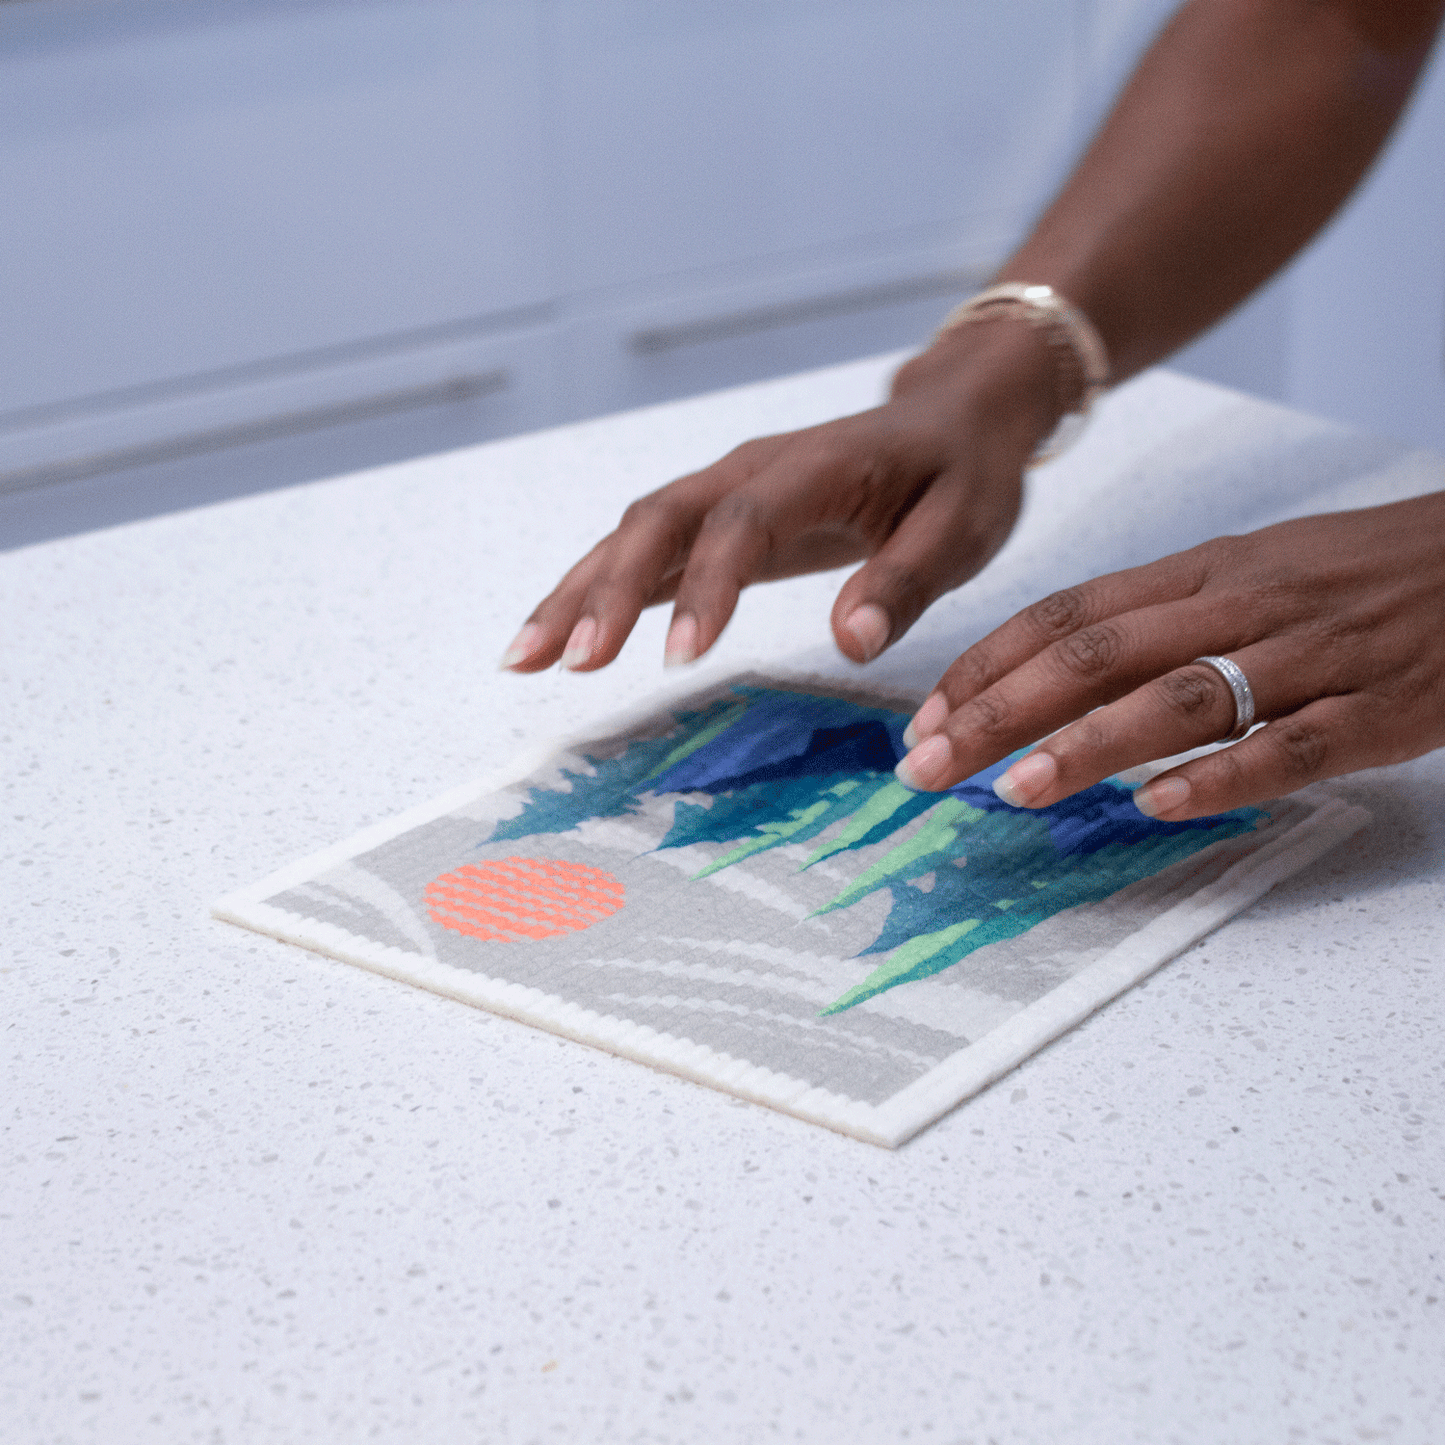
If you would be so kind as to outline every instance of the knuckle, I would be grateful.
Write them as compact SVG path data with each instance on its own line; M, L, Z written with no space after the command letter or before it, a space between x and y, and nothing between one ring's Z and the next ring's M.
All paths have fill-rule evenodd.
M656 492L638 498L631 502L624 511L621 520L621 529L632 529L645 526L673 525L678 517L679 509L676 503L667 497L666 492Z
M1273 724L1266 730L1271 736L1275 751L1290 776L1304 782L1319 776L1326 770L1330 748L1328 737L1322 728L1310 722L1287 719Z
M1052 640L1073 632L1083 625L1087 616L1087 609L1082 591L1078 588L1067 588L1049 595L1025 610L1024 617L1044 638Z
M1380 652L1379 639L1380 619L1376 617L1332 613L1311 618L1305 629L1315 668L1323 662L1324 682L1333 689L1344 684L1358 669L1362 662L1368 664L1378 657Z
M1114 731L1092 716L1080 720L1065 735L1072 754L1092 755L1102 752L1115 741Z
M1074 767L1086 765L1089 759L1106 752L1117 739L1107 723L1091 715L1076 721L1048 742L1047 746L1059 762L1060 767L1066 771Z
M1249 536L1222 536L1201 544L1196 553L1202 564L1203 580L1217 596L1221 590L1255 608L1279 608L1298 593L1300 583L1309 573L1297 559L1261 546L1257 538Z
M857 458L840 438L831 431L820 431L800 437L789 459L804 476L829 478L849 464L857 465Z
M1119 663L1124 651L1123 640L1117 628L1106 624L1097 624L1073 633L1057 645L1058 656L1068 672L1079 678L1094 679L1111 672Z
M1193 550L1193 555L1202 563L1206 576L1222 573L1230 573L1253 562L1245 539L1238 536L1226 535L1207 540Z
M895 394L908 390L930 377L930 368L921 356L915 356L898 368L892 379L892 388Z
M1412 660L1409 664L1399 667L1379 690L1391 706L1402 712L1410 712L1427 707L1438 714L1445 713L1445 677L1440 675L1434 667L1421 660Z
M1239 796L1242 791L1247 791L1249 778L1236 748L1224 748L1208 756L1198 765L1200 776L1207 780L1209 792L1221 796Z
M985 692L964 705L957 715L964 730L985 735L993 735L1004 731L1009 725L1011 710L1003 698L992 692Z
M1307 622L1304 629L1308 635L1311 646L1318 649L1335 649L1352 642L1362 631L1369 633L1373 619L1358 619L1354 617L1328 612L1312 616Z
M997 671L984 644L977 644L959 657L949 670L946 680L951 690L959 696L979 693L996 679Z
M1210 669L1198 667L1173 672L1160 679L1156 685L1158 695L1168 710L1188 719L1218 709L1225 689L1222 679Z
M756 498L746 492L734 491L721 498L709 511L705 524L709 530L754 530L761 528L760 507Z
M877 593L886 604L889 612L897 618L906 617L911 620L922 614L933 599L923 579L912 569L884 563L878 566L875 583Z
M1243 603L1252 617L1277 625L1287 620L1298 621L1308 612L1308 606L1301 607L1299 580L1295 574L1274 565L1249 570L1236 582L1235 597Z
M735 465L747 473L751 473L765 465L778 450L779 440L775 437L752 438L740 444L727 453L724 461Z

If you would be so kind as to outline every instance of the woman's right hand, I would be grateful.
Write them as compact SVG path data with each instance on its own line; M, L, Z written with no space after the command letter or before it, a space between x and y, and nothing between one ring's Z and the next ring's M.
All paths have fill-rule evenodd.
M1007 317L952 329L898 372L888 401L869 411L791 433L746 442L713 465L633 502L616 528L575 565L533 612L501 663L516 672L536 672L560 660L564 668L587 672L613 661L644 608L673 601L674 614L664 653L668 666L689 662L707 652L726 626L744 586L868 560L842 587L831 614L837 646L854 662L867 662L903 635L935 598L974 576L1005 541L1019 512L1022 467L1058 418L1055 363L1043 338L1025 322Z

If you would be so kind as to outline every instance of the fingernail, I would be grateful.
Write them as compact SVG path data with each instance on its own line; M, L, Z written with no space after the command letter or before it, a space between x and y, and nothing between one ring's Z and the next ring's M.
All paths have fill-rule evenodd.
M1133 793L1133 800L1136 807L1148 817L1155 818L1177 810L1187 802L1191 792L1190 782L1180 777L1160 779L1141 786Z
M684 614L673 621L666 640L664 654L664 667L671 668L691 663L697 656L697 622L691 615Z
M592 654L596 638L597 626L595 620L589 617L583 617L575 626L569 638L560 661L561 668L570 670L575 669L588 661Z
M1042 751L1032 753L1021 759L993 782L993 789L999 798L1014 807L1028 807L1056 780L1058 773L1057 760L1051 755Z
M536 651L544 630L537 624L529 623L524 625L499 661L499 670L508 670L529 657Z
M844 627L857 642L866 662L878 656L887 644L892 628L888 615L879 605L868 603L855 608L843 623Z
M951 748L947 737L937 736L924 740L895 766L895 774L906 786L919 791L933 790L941 781L951 760Z
M947 719L949 708L946 698L940 693L933 693L919 709L902 736L907 747L913 748L924 738L938 731Z

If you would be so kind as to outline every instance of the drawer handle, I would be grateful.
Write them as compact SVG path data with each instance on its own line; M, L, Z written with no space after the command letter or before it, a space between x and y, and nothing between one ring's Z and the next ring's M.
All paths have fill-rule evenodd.
M761 306L673 324L643 328L629 334L627 347L636 354L651 355L804 323L927 299L953 297L978 289L995 268L981 265L824 294L804 299Z
M186 458L257 442L295 436L340 424L369 420L429 405L455 403L493 394L511 387L513 378L507 369L499 368L482 373L469 374L340 402L259 418L253 421L188 433L140 444L0 473L0 496L40 487L94 477L143 465Z

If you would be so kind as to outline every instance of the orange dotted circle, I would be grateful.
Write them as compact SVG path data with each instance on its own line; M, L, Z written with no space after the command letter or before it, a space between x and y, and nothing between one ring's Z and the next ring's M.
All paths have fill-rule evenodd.
M626 894L621 881L602 869L574 862L516 857L466 865L431 881L424 892L431 918L445 928L488 941L515 941L548 938L582 930L620 910Z

